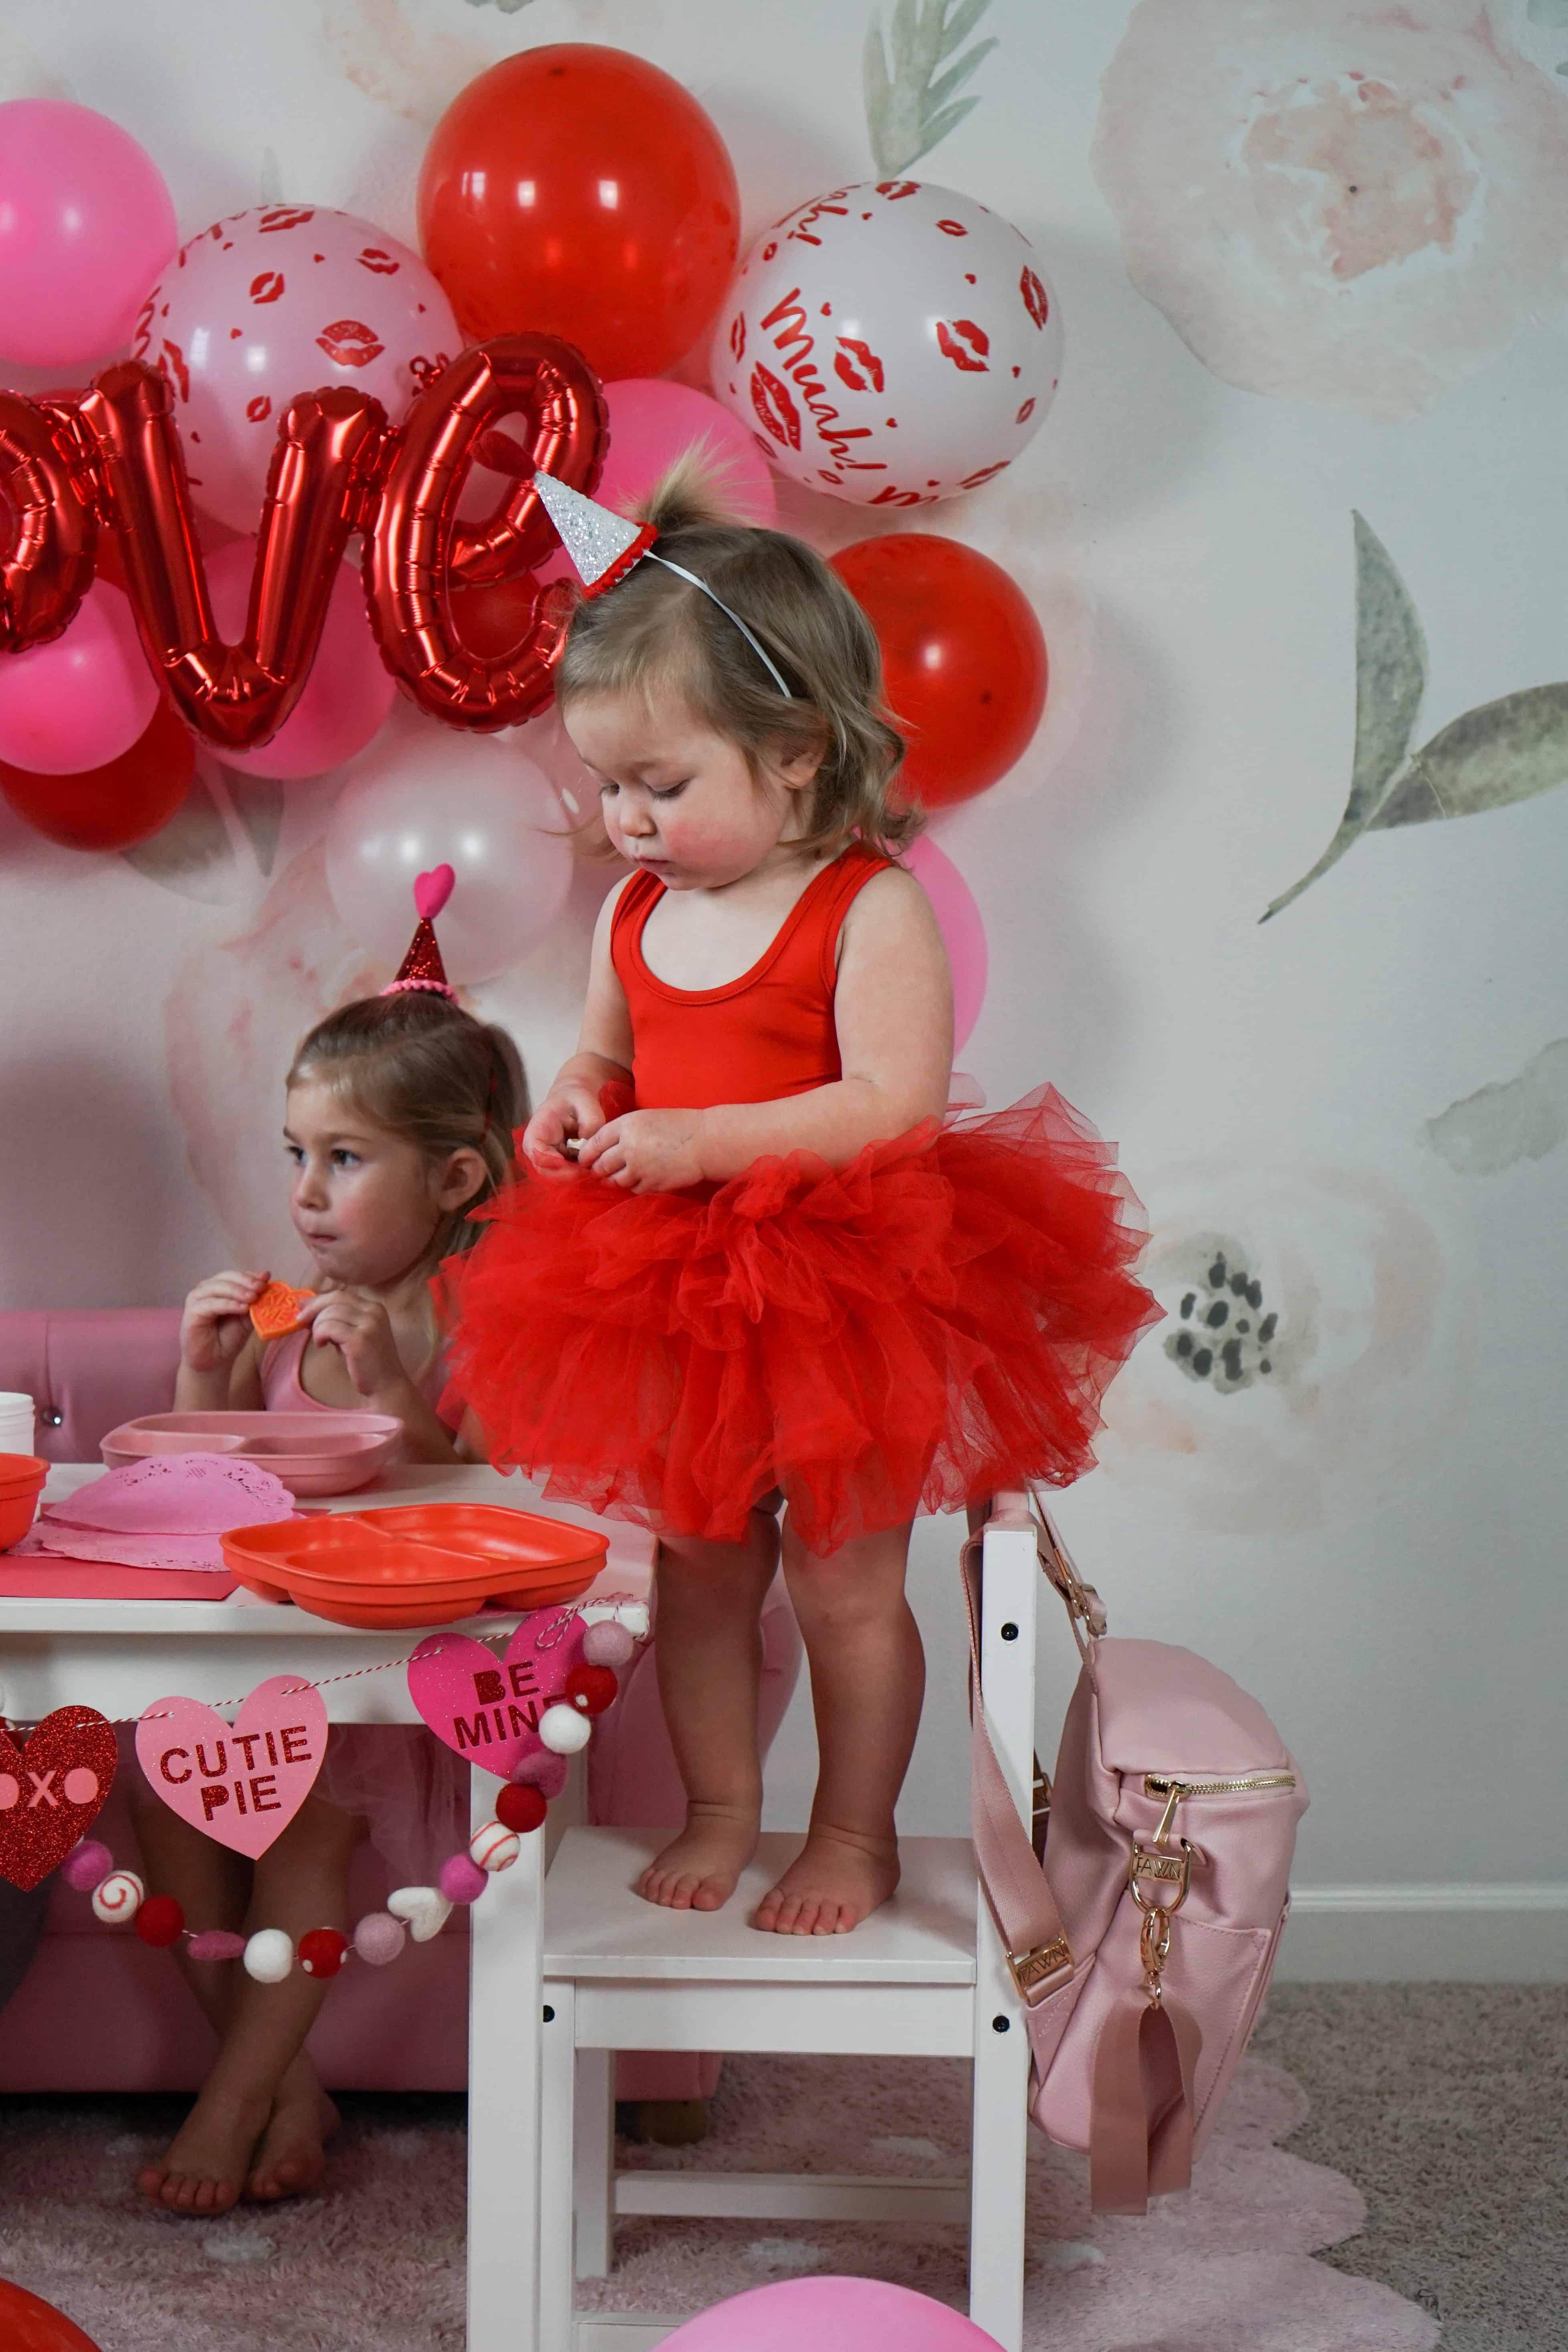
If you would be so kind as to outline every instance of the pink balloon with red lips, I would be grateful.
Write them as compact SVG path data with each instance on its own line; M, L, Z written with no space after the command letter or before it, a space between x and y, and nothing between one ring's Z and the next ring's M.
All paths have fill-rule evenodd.
M256 207L218 221L184 246L142 307L132 352L162 369L176 389L176 411L194 499L204 510L238 530L255 532L280 416L296 394L346 383L378 398L395 425L413 397L459 351L461 341L448 299L417 255L367 221L331 209L282 204Z
M962 495L1005 471L1037 432L1058 386L1064 344L1058 307L1035 248L1009 221L967 196L923 182L893 180L833 189L785 216L753 244L718 316L710 355L713 395L750 429L758 446L778 471L813 489L868 507L908 508Z

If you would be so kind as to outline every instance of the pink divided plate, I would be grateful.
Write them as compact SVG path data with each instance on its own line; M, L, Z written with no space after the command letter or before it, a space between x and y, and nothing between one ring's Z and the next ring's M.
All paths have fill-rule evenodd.
M100 1453L110 1469L153 1456L185 1452L224 1453L257 1463L278 1477L294 1495L334 1496L353 1491L369 1484L395 1454L403 1431L395 1416L358 1411L314 1412L181 1412L147 1415L120 1425L103 1439Z

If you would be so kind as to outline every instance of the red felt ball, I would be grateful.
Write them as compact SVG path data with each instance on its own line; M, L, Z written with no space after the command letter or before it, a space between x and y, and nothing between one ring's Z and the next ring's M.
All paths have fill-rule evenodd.
M567 1703L590 1717L597 1717L611 1706L618 1694L618 1679L609 1667L581 1664L571 1671L565 1683L564 1695Z
M534 1785L513 1783L500 1789L495 1802L496 1818L509 1830L518 1834L525 1834L538 1828L545 1821L547 1803L542 1792Z
M134 1922L135 1931L143 1942L154 1948L162 1948L173 1946L184 1930L185 1919L182 1906L172 1895L155 1895L145 1899L137 1912Z
M319 1928L308 1932L300 1938L297 1950L300 1965L306 1974L315 1978L331 1978L341 1970L348 1946L347 1937L333 1928Z

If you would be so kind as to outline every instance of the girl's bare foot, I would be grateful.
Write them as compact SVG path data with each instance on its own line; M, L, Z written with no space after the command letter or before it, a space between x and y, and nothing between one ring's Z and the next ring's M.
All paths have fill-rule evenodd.
M238 2201L256 2147L268 2119L266 2095L229 2095L209 2083L204 2089L161 2163L145 2168L138 2177L137 2187L151 2200L178 2213L205 2219L226 2212Z
M761 1931L792 1935L824 1935L849 1932L891 1895L900 1881L897 1841L873 1841L846 1832L813 1827L799 1855L759 1906L750 1924Z
M689 1803L685 1831L659 1853L637 1881L637 1892L650 1902L679 1909L716 1910L730 1899L740 1874L755 1852L760 1823L754 1811L735 1811L720 1806Z
M244 2195L252 2201L269 2202L309 2192L319 2186L325 2170L325 2148L342 2126L337 2107L321 2085L309 2059L301 2053L282 2079L245 2186Z

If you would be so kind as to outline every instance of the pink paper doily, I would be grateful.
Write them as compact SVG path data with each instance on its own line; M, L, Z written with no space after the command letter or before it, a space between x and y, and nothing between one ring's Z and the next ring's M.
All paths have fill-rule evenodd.
M50 1527L40 1522L13 1548L7 1557L47 1556L154 1570L184 1571L226 1572L220 1537L211 1534L118 1534L60 1524Z
M110 1471L61 1502L43 1505L42 1520L63 1528L97 1529L110 1533L162 1536L215 1536L238 1527L285 1520L296 1515L293 1495L276 1475L253 1462L214 1454L193 1453L153 1457Z

